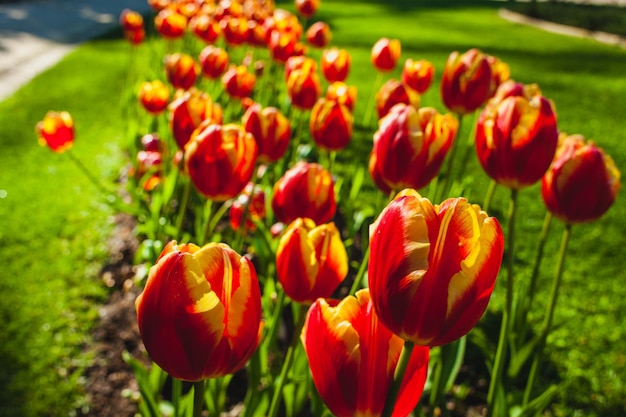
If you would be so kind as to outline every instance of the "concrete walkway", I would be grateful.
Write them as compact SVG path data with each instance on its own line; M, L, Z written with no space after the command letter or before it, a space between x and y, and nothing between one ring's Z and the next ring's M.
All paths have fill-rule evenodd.
M36 0L18 2L0 5L0 101L9 97L18 89L37 75L55 64L80 43L101 35L118 25L119 15L125 7L144 13L150 10L146 0Z

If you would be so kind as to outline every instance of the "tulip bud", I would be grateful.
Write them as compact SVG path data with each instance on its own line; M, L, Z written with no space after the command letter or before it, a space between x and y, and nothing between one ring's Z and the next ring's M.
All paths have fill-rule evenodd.
M248 71L247 67L240 65L239 66L231 65L229 69L226 71L222 77L222 84L227 93L234 98L240 98L249 97L253 92L256 82L256 77L253 73Z
M154 20L156 29L164 38L171 39L179 38L183 36L187 27L188 22L187 17L173 9L166 7L159 11Z
M262 108L260 104L256 103L250 106L243 115L242 122L245 130L253 135L258 147L258 159L262 162L274 162L281 158L285 153L289 146L291 135L291 129L289 120L276 107L268 107Z
M473 48L461 55L456 51L451 53L445 65L441 83L441 95L446 108L458 114L470 114L485 104L492 94L493 71L487 56L477 49Z
M38 135L39 144L43 146L48 146L53 152L61 153L68 150L72 147L74 139L74 121L70 114L66 111L58 112L48 111L43 120L37 123L35 129Z
M182 53L176 53L174 54L170 54L165 57L165 68L168 80L174 88L186 90L190 89L195 84L199 71L198 65L190 55Z
M347 50L333 47L334 48L327 49L323 51L321 59L321 69L323 74L327 81L331 82L343 82L347 78L350 67L351 59L350 55Z
M394 69L401 54L401 44L399 40L395 39L391 40L387 38L380 38L374 45L371 52L371 61L377 70L384 72L388 72Z
M298 108L304 110L310 110L314 105L320 96L321 92L321 86L319 78L315 70L316 66L310 63L310 61L305 61L301 67L291 71L287 80L287 90L291 99L292 104Z
M329 25L324 22L319 21L310 26L306 33L306 37L308 42L313 46L318 48L322 48L326 46L330 43L332 36Z
M345 148L349 143L352 137L353 121L353 117L349 109L344 105L337 101L329 100L325 98L320 98L311 110L309 127L314 141L321 148L327 150L340 150Z
M213 44L219 37L222 32L221 26L216 19L205 13L200 13L191 17L189 24L190 30L200 39L206 43Z
M214 123L221 124L223 116L221 107L212 101L208 94L198 91L200 90L191 89L183 94L172 102L169 106L170 116L170 126L175 140L179 148L183 150L195 129L205 120L210 120Z
M326 94L326 98L329 100L333 100L345 105L352 113L356 104L357 90L355 86L349 86L342 82L334 82L328 86Z
M149 112L153 114L158 114L167 108L170 96L170 92L167 86L161 80L156 80L142 83L139 90L138 97L143 107Z
M421 94L427 91L432 83L434 76L434 66L431 62L424 60L415 61L411 59L407 59L403 68L402 75L402 82L407 86Z
M302 17L307 19L312 17L315 13L319 7L320 0L295 0L295 6L298 13Z
M407 87L401 82L395 79L391 79L382 85L376 96L376 106L379 119L385 116L394 105L402 103L418 108L421 100L419 93Z
M249 182L233 202L229 211L230 225L233 230L239 230L242 225L244 215L245 213L245 230L253 232L256 228L255 221L259 221L265 218L266 214L265 195L261 187Z
M207 77L213 79L219 78L225 71L229 63L229 58L227 52L223 49L212 45L208 45L203 48L199 56L199 61L202 69L202 73Z

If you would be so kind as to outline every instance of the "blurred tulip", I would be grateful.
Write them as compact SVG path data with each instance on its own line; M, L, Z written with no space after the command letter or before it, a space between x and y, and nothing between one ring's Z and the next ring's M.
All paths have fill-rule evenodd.
M214 123L221 124L223 117L223 113L221 108L218 104L213 102L208 94L195 89L190 89L172 102L169 106L170 116L169 114L170 125L175 141L180 149L184 150L185 146L189 141L192 134L197 127L205 120L210 120Z
M313 46L318 48L322 48L326 46L331 42L332 34L329 26L324 22L319 21L310 26L306 33L306 37L308 42Z
M591 141L586 141L582 135L569 135L562 133L556 155L550 168L543 177L542 184L542 197L549 211L564 222L572 224L593 221L602 216L614 202L621 185L620 180L621 175L612 158L599 148Z
M334 217L336 210L336 203L334 191L334 183L331 173L319 164L299 161L278 180L274 186L271 204L275 216L279 221L287 224L299 217L309 218L317 224L327 223Z
M487 59L492 70L491 97L493 95L501 84L509 80L510 76L510 70L509 66L498 58L493 56L488 56Z
M158 12L154 20L156 29L164 38L171 39L179 38L183 36L187 27L188 22L187 17L170 8L164 8Z
M401 54L401 44L399 40L395 39L391 40L387 38L380 38L374 45L371 52L371 61L377 70L384 72L392 71L394 69Z
M265 193L261 187L249 182L233 202L229 210L230 226L233 230L240 230L245 213L245 230L252 231L256 230L256 226L255 221L262 221L266 216Z
M38 135L39 144L43 146L48 146L53 152L61 153L68 150L72 147L74 139L74 122L72 116L66 111L57 112L53 111L48 111L42 121L38 122L35 127L36 132Z
M152 81L143 82L138 93L138 97L143 107L149 112L153 114L158 114L167 108L169 102L170 94L169 88L161 80L154 80Z
M348 145L352 137L353 125L353 117L348 107L337 101L320 98L311 110L309 127L313 139L316 144L323 149L328 150L335 151L343 149Z
M201 40L208 44L212 44L217 41L222 31L219 21L218 21L208 14L202 13L193 16L189 21L188 25L191 31Z
M266 46L268 37L269 36L267 28L264 25L253 20L248 20L248 37L247 41L250 45L255 46Z
M185 165L191 179L198 191L208 198L214 201L225 201L238 195L244 188L251 178L255 167L257 155L257 146L252 134L248 133L240 126L234 124L218 125L209 120L202 123L194 132L185 149Z
M295 6L297 11L299 15L306 19L311 18L316 12L320 4L320 0L295 0Z
M248 258L242 257L225 244L211 243L201 248L193 244L177 245L174 240L166 245L157 262L151 269L143 292L137 297L136 306L139 330L146 349L155 363L175 378L188 381L195 381L232 374L244 366L258 346L263 327L260 290L254 266Z
M142 136L140 140L141 144L141 148L146 151L161 152L165 151L165 145L156 133L149 133Z
M247 20L242 18L234 17L227 17L220 20L220 23L224 37L228 45L233 46L237 46L242 44L247 41L248 37L248 31Z
M253 135L258 147L258 159L262 162L274 162L281 158L285 153L289 146L291 135L291 128L289 120L276 107L267 107L263 108L260 104L256 103L250 106L243 115L242 122L245 130Z
M344 105L353 113L357 95L357 90L355 86L349 86L342 82L333 82L328 86L326 94L326 99L337 101Z
M303 28L297 16L287 10L278 8L280 9L275 9L271 17L267 18L264 23L268 30L268 33L274 30L291 33L296 39L300 39L303 33Z
M401 82L395 79L390 79L381 86L376 96L376 106L379 119L385 116L394 105L401 103L411 105L416 108L419 108L421 97L415 90L408 88Z
M347 50L334 47L333 48L327 49L323 51L321 59L321 69L323 74L327 81L331 82L343 82L347 77L350 69L351 59L349 52Z
M485 104L492 94L493 71L487 56L475 47L461 55L456 51L451 53L445 65L441 83L441 95L446 108L460 115L472 113Z
M287 80L287 90L291 99L291 103L296 107L302 110L310 110L314 105L320 96L321 92L321 85L318 74L315 69L316 65L310 64L310 61L305 61L302 67L291 71Z
M222 75L222 85L230 97L239 98L250 97L253 91L256 83L256 77L254 73L248 71L247 67L242 65L231 65L227 71Z
M542 96L538 88L534 85L523 87L505 82L479 116L476 128L475 148L480 162L487 175L500 184L513 189L519 189L533 184L540 180L552 162L558 142L558 135L556 115L549 100Z
M165 68L168 80L174 88L186 90L190 89L195 83L200 70L199 67L194 58L187 54L183 53L166 54L165 61Z
M357 291L356 296L348 296L340 302L320 298L311 305L307 314L301 338L309 363L314 384L322 399L334 416L341 417L367 416L378 417L382 415L387 394L394 378L394 372L405 342L381 324L374 311L368 289ZM428 371L429 347L414 346L393 412L392 417L408 416L418 403L423 391Z
M415 61L411 59L407 59L404 65L401 78L403 83L407 86L421 94L427 91L431 85L434 77L434 66L431 62L424 60Z
M268 47L272 57L276 62L285 63L288 59L296 54L296 50L297 38L292 33L273 30L269 36Z
M124 36L129 42L130 43L134 45L137 45L143 42L145 38L145 31L142 27L141 29L130 31L124 31Z
M330 297L345 278L348 271L348 256L339 232L334 223L322 224L318 226L309 218L298 218L290 223L280 239L276 254L276 266L278 279L288 297L299 303L311 303L317 299Z
M134 31L138 30L143 29L143 16L139 13L130 9L126 8L122 10L120 15L119 22L121 26L124 31Z
M157 11L159 11L165 8L169 5L171 0L147 0L147 2L151 7L153 9Z
M426 186L438 173L458 131L458 121L450 114L441 115L434 108L422 108L418 110L409 105L398 104L380 121L379 128L375 134L373 147L369 161L369 171L377 187L385 193L406 188L420 189Z
M207 77L212 79L216 79L223 75L229 64L229 57L226 51L222 48L211 45L208 45L202 49L199 56L199 60L203 74Z
M161 181L162 154L160 151L148 150L141 150L137 153L136 160L136 168L133 173L135 177L140 183L142 187L145 191L152 191Z
M368 276L373 305L381 322L395 334L418 345L438 346L452 342L467 334L477 323L486 309L495 284L502 260L504 245L502 230L497 220L463 198L448 199L436 206L413 190L405 190L385 208L370 229L370 255Z
M292 72L296 70L305 69L305 71L310 71L314 72L317 71L317 63L312 58L301 55L291 56L285 63L285 81L287 81Z

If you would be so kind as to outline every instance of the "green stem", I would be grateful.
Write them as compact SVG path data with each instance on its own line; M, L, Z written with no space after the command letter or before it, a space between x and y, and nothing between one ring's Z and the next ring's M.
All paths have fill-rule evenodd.
M562 238L557 265L548 305L546 311L543 327L541 334L537 352L534 358L524 394L523 401L524 405L528 404L538 372L547 338L551 330L553 319L562 278L562 274L565 262L566 254L571 232L571 224L567 223L565 227Z
M193 417L201 417L204 403L204 386L205 380L201 380L193 383L194 394L193 395Z
M291 342L288 348L281 371L280 375L278 379L278 384L274 390L269 410L268 417L277 417L280 408L281 396L283 390L287 379L287 375L291 367L300 338L300 334L305 320L308 305L300 305L300 312Z
M176 226L176 239L178 240L182 239L184 219L186 215L187 206L190 195L191 182L190 178L186 178L183 190L183 194L181 198L181 204L178 212L178 216Z
M356 276L350 290L350 295L354 295L361 287L363 277L367 268L369 260L370 248L369 244L368 244Z
M381 417L391 417L393 412L400 389L414 346L413 342L405 341L394 373L394 379L388 391L383 411Z
M458 130L457 136L452 143L446 163L446 167L442 186L436 191L441 191L435 195L437 202L442 201L447 194L455 158L457 151L457 149L460 145L457 143L459 142L458 135L461 131L463 119L462 113L457 115L459 122Z
M483 204L482 210L486 212L488 212L497 184L495 180L492 179L487 190Z
M505 306L503 313L501 326L497 349L493 367L491 381L488 392L487 401L488 410L487 417L493 416L497 394L497 390L500 384L506 355L506 347L510 328L509 323L511 314L514 291L514 240L515 234L514 232L518 190L512 188L511 193L507 228L508 232L507 241L507 257L506 261L507 269L507 282Z
M182 381L176 378L172 377L172 404L174 408L174 417L178 417L181 413L180 412L180 402L182 390Z
M83 173L94 186L101 192L107 195L109 199L112 195L114 199L115 198L112 192L104 186L100 180L95 176L89 170L82 162L80 159L75 156L71 150L68 150L64 152L76 165Z
M374 99L377 93L379 88L382 81L383 73L377 70L377 76L373 85L370 93L365 111L363 122L363 127L365 128L369 126L372 115L374 108Z

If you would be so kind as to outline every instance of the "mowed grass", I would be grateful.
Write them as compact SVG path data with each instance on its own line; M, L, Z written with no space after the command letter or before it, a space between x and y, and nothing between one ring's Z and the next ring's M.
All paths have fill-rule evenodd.
M76 120L77 139L73 152L102 177L113 181L124 160L125 126L121 111L129 64L128 45L117 37L86 44L53 69L40 76L0 106L0 141L3 151L0 155L0 219L0 258L4 263L0 278L0 415L64 415L80 402L80 370L88 361L88 332L97 318L97 307L106 294L96 275L106 258L106 239L111 230L111 211L98 200L98 192L66 157L37 146L32 126L50 109L70 111ZM355 137L348 149L338 155L338 174L351 174L358 165L366 166L375 124L362 125L367 99L375 87L376 74L369 61L370 48L382 36L400 38L403 49L402 58L430 59L437 69L437 80L422 98L422 105L444 110L438 90L442 69L450 52L476 47L509 63L512 78L525 83L538 83L544 94L555 102L561 130L591 137L614 158L618 168L626 167L623 112L626 106L625 50L591 41L556 35L501 20L492 2L420 2L399 0L392 2L324 1L315 19L327 21L333 30L333 44L350 50L353 65L348 82L359 87ZM626 296L621 250L625 229L622 196L600 221L574 227L555 322L556 328L547 344L555 373L544 375L544 381L563 381L560 395L552 409L554 415L617 416L626 414L626 378L620 370L626 363L623 300ZM520 192L516 271L520 282L528 277L545 211L537 185ZM466 174L450 195L462 195L481 205L489 181L470 151ZM555 220L546 247L538 297L542 308L550 285L562 226ZM160 59L143 47L135 58L151 80ZM498 189L490 212L504 221L508 198L508 190ZM465 116L459 138L459 155L466 151L474 117ZM489 310L496 313L503 304L503 286L499 284ZM375 199L377 192L367 178L368 195ZM538 310L532 317L538 328L543 314ZM400 76L400 68L383 78ZM282 2L281 7L292 8L292 2Z

